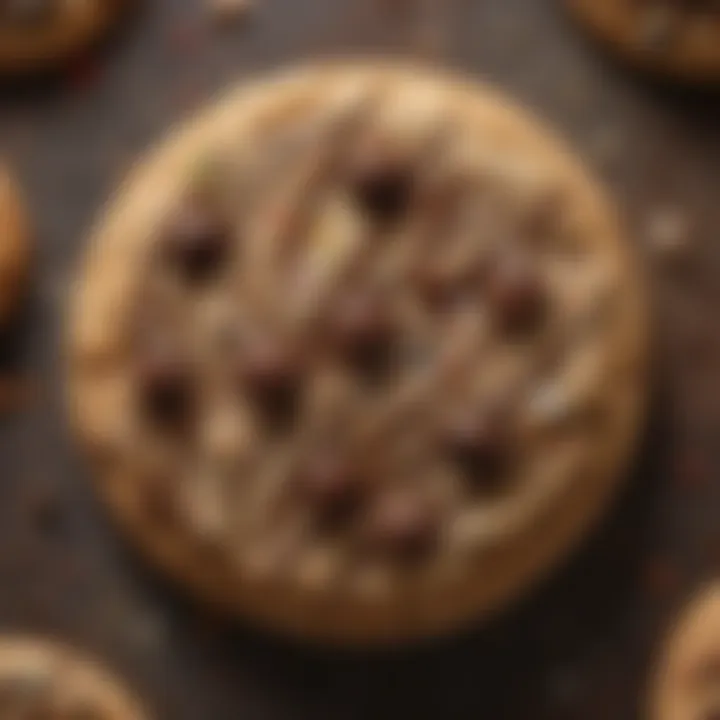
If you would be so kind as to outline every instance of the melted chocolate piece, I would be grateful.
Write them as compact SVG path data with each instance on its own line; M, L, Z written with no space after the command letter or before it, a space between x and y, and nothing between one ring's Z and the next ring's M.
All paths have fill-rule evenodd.
M393 224L402 219L408 212L412 203L415 186L413 171L406 160L389 146L376 142L367 144L360 149L350 171L350 184L354 195L360 207L373 220L382 224Z
M239 361L239 372L241 381L248 389L261 413L273 424L285 426L294 418L297 412L302 388L302 361L298 354L281 343L269 340L252 342L246 347Z
M389 493L378 499L369 519L368 532L368 539L371 546L375 551L392 556L403 561L416 561L425 557L433 551L439 539L439 517L432 505L423 498L408 490Z
M302 496L308 501L317 513L322 525L333 527L351 518L361 507L365 494L365 484L359 472L347 459L332 451L323 451L313 456L297 476L297 487Z
M163 241L163 248L167 259L185 281L192 284L203 284L219 275L227 261L230 253L232 234L231 230L218 214L199 201L188 199L175 213L166 226Z
M507 418L498 411L487 410L468 414L449 423L445 430L444 441L448 454L462 469L475 486L485 489L490 488L494 489L505 473L510 462L511 448L511 435Z
M160 426L177 429L185 425L191 418L195 402L194 379L190 362L180 349L169 346L164 346L158 343L155 347L146 348L139 359L137 367L137 379L142 407L147 417Z
M540 275L529 259L522 254L510 251L498 256L489 270L486 282L488 300L494 317L500 329L507 334L513 335L530 333L540 326L547 312L548 298L546 289Z
M330 335L338 351L358 370L374 377L383 371L387 366L392 348L394 325L388 306L376 293L365 291L346 294L338 300L333 309L330 321Z

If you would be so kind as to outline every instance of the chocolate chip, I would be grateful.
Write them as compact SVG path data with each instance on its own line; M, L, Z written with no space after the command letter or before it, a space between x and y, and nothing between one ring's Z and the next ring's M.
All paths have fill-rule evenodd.
M286 425L293 419L297 411L302 388L302 360L298 353L281 342L268 339L264 339L248 343L239 359L239 374L241 382L249 391L263 415L275 425Z
M540 274L529 259L520 253L506 252L494 261L487 277L487 295L493 315L501 330L509 334L524 334L537 329L545 317L548 301L547 292Z
M368 291L360 291L348 294L338 299L331 312L330 327L330 335L336 347L343 356L359 370L365 371L372 377L386 369L392 347L392 340L394 325L387 303L378 294Z
M383 224L392 224L402 219L409 210L414 194L414 174L406 159L390 146L377 142L370 142L359 149L350 171L350 184L354 195L362 210L372 219Z
M362 477L355 466L337 452L331 451L323 451L312 457L300 471L297 477L297 487L302 496L308 501L318 514L322 525L334 527L352 517L362 504L365 489Z
M147 417L161 426L178 428L188 421L192 413L195 400L191 365L186 356L179 349L157 343L154 347L145 348L138 361L137 374L141 404Z
M437 310L444 310L456 305L472 295L473 291L482 286L487 274L487 268L485 263L478 262L473 266L467 266L458 271L451 272L440 267L437 263L422 260L413 268L411 280L422 300L430 307Z
M444 433L444 442L450 456L463 470L474 485L485 489L494 488L506 471L509 463L511 450L511 436L508 419L501 412L493 409L479 412L473 412L453 419L446 427Z
M408 490L389 493L378 499L369 519L368 538L371 548L382 553L388 554L404 561L418 560L428 555L435 548L439 538L439 517L432 505L424 498Z
M206 282L219 274L227 260L230 252L231 230L216 211L211 210L206 204L198 200L187 200L174 214L165 228L164 241L165 256L176 269L185 281L195 284Z

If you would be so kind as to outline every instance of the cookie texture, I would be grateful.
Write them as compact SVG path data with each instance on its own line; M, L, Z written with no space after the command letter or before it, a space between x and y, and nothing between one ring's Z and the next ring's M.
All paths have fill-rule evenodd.
M26 286L30 262L31 246L26 218L15 186L8 172L0 166L0 327L7 323L22 296Z
M720 4L715 0L586 0L564 0L570 10L588 29L622 56L639 66L654 73L700 84L720 82Z
M131 0L0 0L0 73L7 74L50 69L86 48L105 33L129 4Z
M485 615L519 594L575 545L614 495L633 447L646 395L647 323L642 279L608 202L570 152L512 104L489 89L423 68L378 64L332 64L301 69L244 87L176 132L140 163L101 220L77 284L70 325L68 407L92 463L97 486L127 534L158 565L206 601L270 627L316 640L357 643L393 642L444 632Z
M666 646L661 654L659 664L652 680L650 718L654 720L711 720L720 716L720 585L716 582L707 588L685 608L671 632Z
M135 701L94 661L63 646L42 640L19 637L5 637L0 640L0 716L5 720L23 720L34 718L49 720L144 720L146 716Z

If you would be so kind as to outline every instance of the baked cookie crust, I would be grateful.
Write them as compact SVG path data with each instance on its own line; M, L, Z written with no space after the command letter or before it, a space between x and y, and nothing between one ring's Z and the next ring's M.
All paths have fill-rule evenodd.
M647 324L644 282L610 205L575 157L536 121L491 89L411 65L332 63L289 72L242 88L178 130L140 162L101 220L77 285L70 322L69 403L72 420L92 461L97 486L127 535L160 567L208 603L274 628L319 641L384 644L445 632L486 615L520 594L571 550L600 516L620 484L635 443L647 392Z

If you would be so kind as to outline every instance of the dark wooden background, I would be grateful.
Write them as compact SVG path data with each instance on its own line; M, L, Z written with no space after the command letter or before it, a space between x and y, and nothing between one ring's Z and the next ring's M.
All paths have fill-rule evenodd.
M0 88L0 151L10 158L23 185L38 232L39 254L32 303L13 334L2 341L4 359L32 391L17 410L0 420L0 628L48 633L90 649L125 676L160 720L332 720L399 718L628 720L641 714L647 674L659 641L681 603L720 565L720 437L720 327L720 101L715 97L654 86L609 62L578 33L552 0L437 0L420 21L409 0L261 0L246 26L220 31L209 26L204 0L151 0L99 57L75 64L54 81ZM582 551L530 597L485 628L418 647L381 653L356 653L307 648L207 617L130 558L93 497L63 420L61 343L64 305L74 266L94 217L131 161L170 124L238 78L304 58L333 54L434 54L440 61L498 83L557 126L606 180L621 205L652 276L658 330L655 402L645 442L627 491ZM658 257L647 229L668 213L687 224L687 246L673 259Z

